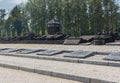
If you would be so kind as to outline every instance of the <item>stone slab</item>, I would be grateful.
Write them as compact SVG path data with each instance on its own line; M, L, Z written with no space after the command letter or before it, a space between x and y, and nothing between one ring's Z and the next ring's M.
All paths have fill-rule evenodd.
M10 49L1 50L0 53L1 54L14 52L19 50L21 49L15 48L8 48Z
M109 54L106 58L105 56L104 60L109 60L116 61L120 61L120 53L113 53Z
M64 51L60 50L45 50L47 51L43 51L36 54L39 55L45 55L50 56L62 53Z
M76 51L69 53L63 56L65 57L78 58L85 58L91 56L95 55L94 54L94 52L86 51Z
M76 39L75 38L71 39L67 39L64 41L64 45L76 45L80 44L80 38Z
M28 54L38 52L43 50L35 49L24 49L16 52L18 54Z
M0 51L7 50L9 48L0 48Z

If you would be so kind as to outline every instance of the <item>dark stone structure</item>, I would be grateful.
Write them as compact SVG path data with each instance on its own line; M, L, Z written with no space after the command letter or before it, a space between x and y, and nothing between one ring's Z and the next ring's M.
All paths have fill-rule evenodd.
M47 30L49 35L53 35L60 32L60 22L56 19L55 18L53 19L49 22L48 21L48 26Z
M100 33L96 35L95 36L93 42L94 45L103 45L107 43L115 42L115 40L119 39L119 37L118 33L112 32L109 32L105 33Z

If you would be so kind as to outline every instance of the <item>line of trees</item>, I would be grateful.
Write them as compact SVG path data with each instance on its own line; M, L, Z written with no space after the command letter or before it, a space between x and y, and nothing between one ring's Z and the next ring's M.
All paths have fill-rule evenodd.
M47 33L47 29L46 31L47 26L47 22L48 22L55 17L56 17L60 20L62 28L62 32L73 36L88 35L95 34L98 32L119 31L118 30L120 27L120 17L119 8L118 4L116 4L115 0L27 0L29 1L25 4L16 5L10 13L7 19L5 19L6 13L4 9L1 9L0 12L0 36L19 36L23 35L23 33L31 31L35 33L37 34L35 35L46 35Z

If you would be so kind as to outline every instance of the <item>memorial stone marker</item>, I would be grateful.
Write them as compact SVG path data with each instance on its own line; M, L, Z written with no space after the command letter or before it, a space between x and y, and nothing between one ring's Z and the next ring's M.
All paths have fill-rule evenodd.
M0 51L7 50L9 48L0 48Z
M94 52L86 51L76 51L69 53L63 56L65 57L78 58L85 58L91 56L95 55L94 54Z
M120 61L120 53L113 53L109 54L106 58L105 56L104 60L109 60L116 61Z
M24 54L28 54L38 52L43 50L35 49L22 49L24 50L20 50L15 53Z
M58 50L45 50L47 51L43 51L36 54L39 55L45 55L50 56L62 53L64 51Z
M21 49L14 48L10 48L8 49L7 49L0 51L0 54L4 54L14 52L19 50Z

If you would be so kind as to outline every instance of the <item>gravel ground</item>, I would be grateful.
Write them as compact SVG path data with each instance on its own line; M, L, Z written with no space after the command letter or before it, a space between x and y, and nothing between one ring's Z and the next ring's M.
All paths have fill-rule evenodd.
M42 75L37 74L33 73L26 72L18 70L9 69L5 68L1 68L0 66L0 83L80 83L80 82L68 80L59 78L53 77Z
M4 47L13 48L31 48L35 49L33 48L38 49L36 48L43 49L48 49L63 50L79 50L90 51L105 52L120 52L120 46L108 46L104 45L100 46L91 45L87 46L79 45L57 45L53 44L55 45L51 44L0 44L0 48L6 48Z

